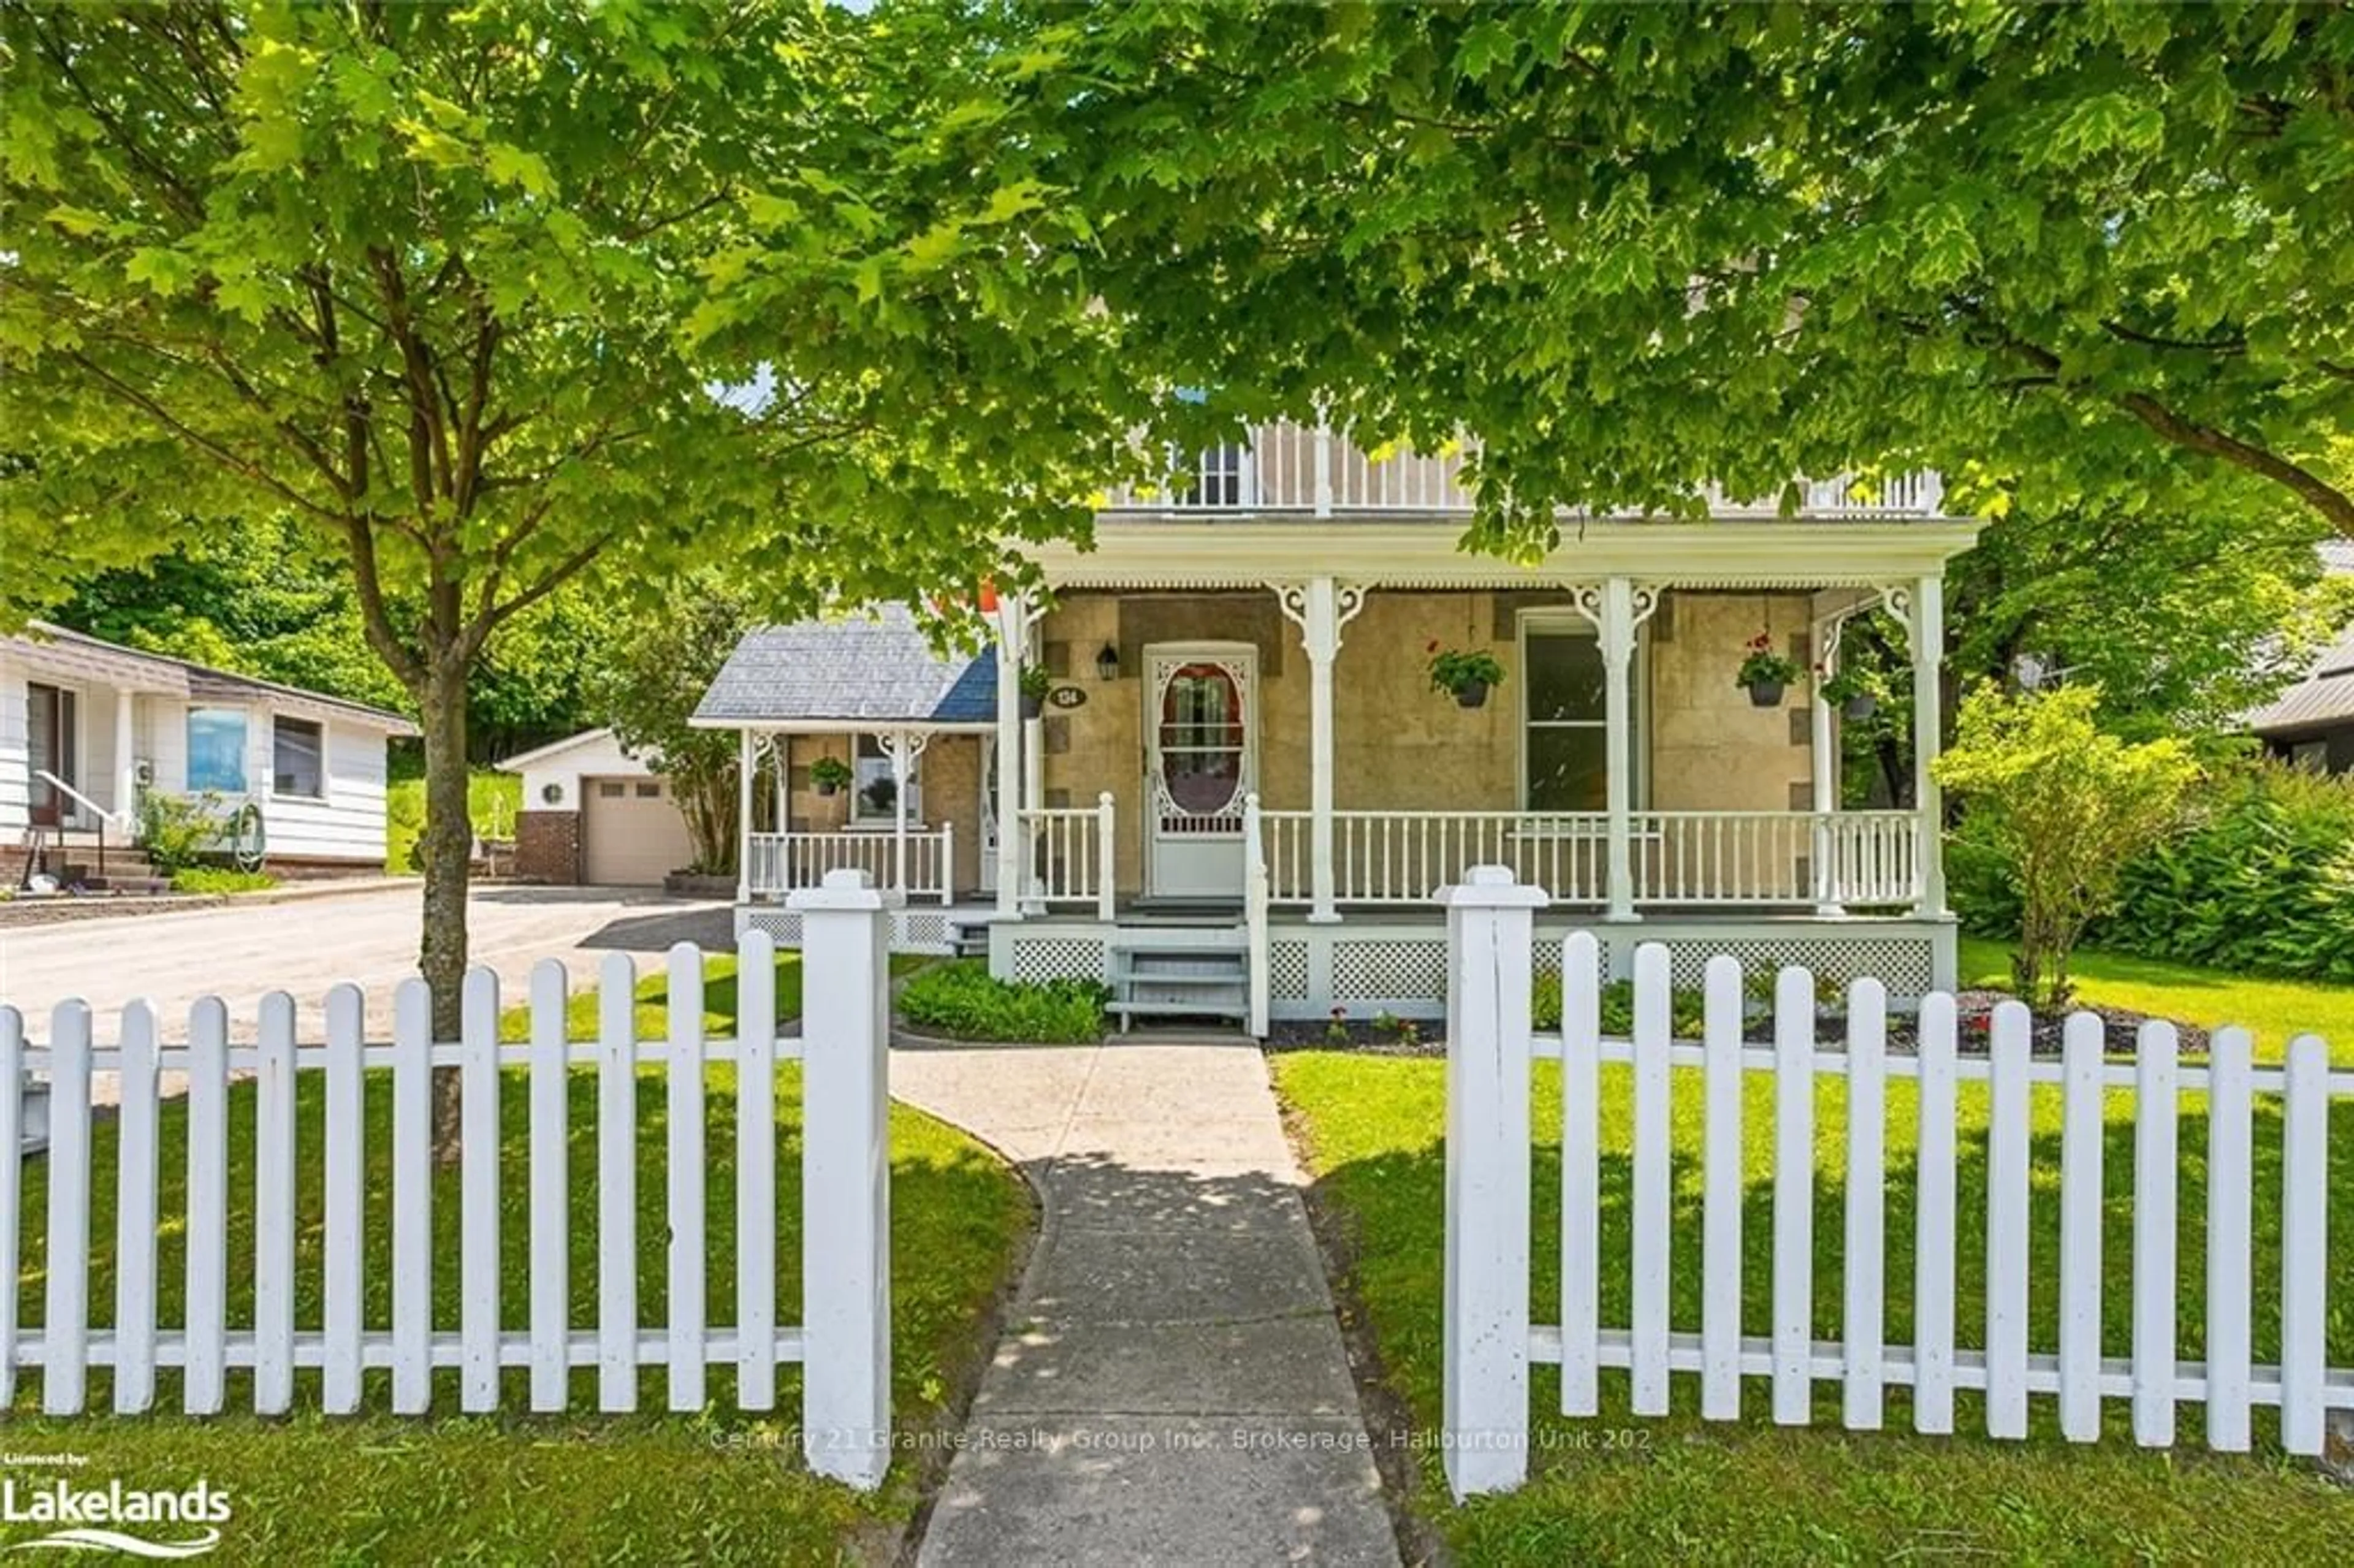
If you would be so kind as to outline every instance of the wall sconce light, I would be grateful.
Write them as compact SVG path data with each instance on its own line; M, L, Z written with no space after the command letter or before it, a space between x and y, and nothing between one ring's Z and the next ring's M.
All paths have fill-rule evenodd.
M1096 667L1100 680L1109 682L1117 680L1119 673L1119 658L1117 649L1108 641L1099 651L1095 659Z

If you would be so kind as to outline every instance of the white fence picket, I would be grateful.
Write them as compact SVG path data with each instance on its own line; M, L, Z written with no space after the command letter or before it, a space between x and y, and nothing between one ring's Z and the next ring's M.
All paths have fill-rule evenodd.
M776 1236L775 1215L776 971L773 938L755 928L740 938L737 973L737 1404L749 1412L773 1409L776 1400Z
M1564 1415L1592 1416L1599 1410L1599 1095L1600 1089L1599 949L1592 934L1577 931L1565 939L1563 955L1562 1121L1563 1125L1562 1307L1561 1398Z
M599 1407L607 1412L634 1411L637 1402L636 1137L635 969L629 953L613 951L603 959L599 976L598 1075Z
M499 1382L501 1150L500 1146L499 986L495 972L483 967L468 970L462 982L461 1039L461 1409L470 1413L487 1413L498 1407Z
M396 1414L423 1414L429 1405L431 1388L432 1283L431 1187L431 1012L429 990L422 980L403 980L395 992L392 1149L392 1404Z
M1704 973L1704 1066L1702 1321L1702 1415L1709 1420L1736 1420L1741 1405L1742 1307L1742 1213L1745 1192L1743 1160L1743 977L1740 963L1727 954L1710 959Z
M1956 1232L1956 1078L1957 1012L1952 997L1935 992L1922 1000L1918 1022L1914 1414L1916 1433L1945 1436L1954 1430L1955 1352L1955 1249Z
M1843 1425L1850 1430L1876 1430L1882 1425L1883 1410L1884 1194L1886 990L1877 980L1858 979L1849 991L1849 1056L1844 1213Z
M22 1013L13 1006L0 1005L0 1266L5 1266L5 1277L12 1281L21 1279L24 1118L26 1075L23 1058L25 1037ZM0 1410L12 1409L16 1399L18 1343L18 1291L12 1287L0 1290Z
M2028 1071L2033 1021L2025 1004L2008 1001L1996 1007L1991 1025L1985 1268L1986 1421L1990 1436L2015 1438L2025 1436L2028 1417L2031 1133Z
M1635 954L1631 1330L1632 1412L1645 1415L1666 1414L1670 1399L1670 1270L1672 1156L1670 1089L1670 954L1662 944L1646 943Z
M2173 1443L2177 1348L2175 1303L2178 1286L2178 1033L2171 1024L2152 1021L2140 1026L2136 1050L2135 1239L2133 1259L2133 1417L2136 1440L2144 1446L2166 1446Z
M186 1202L186 1361L183 1386L184 1411L192 1414L217 1414L224 1409L226 1398L226 1338L228 1151L228 1012L218 997L200 999L191 1010L189 1026Z
M705 1217L704 980L702 954L694 945L681 942L671 948L667 965L668 1029L667 1099L669 1236L667 1245L668 1398L672 1411L699 1410L705 1399Z
M112 1408L119 1415L144 1413L154 1402L157 1321L156 1219L159 1155L157 1057L158 1032L154 1006L144 1000L132 1001L122 1012L119 1079L117 1226Z
M58 1003L52 1021L48 1217L46 1296L43 1331L45 1353L42 1410L48 1414L78 1414L85 1402L88 1348L88 1265L90 1220L91 1033L90 1010L78 1000Z
M325 1001L323 1290L323 1409L332 1415L358 1411L362 1396L365 1220L364 1076L365 996L357 986L346 983L331 989Z
M2323 1041L2311 1034L2292 1039L2287 1049L2283 1118L2283 1270L2281 1323L2281 1443L2291 1454L2317 1455L2322 1451L2325 1420L2327 1253L2327 1248L2328 1059Z
M1776 992L1776 1113L1773 1228L1772 1412L1776 1425L1806 1425L1811 1414L1814 1160L1814 988L1809 972L1789 966L1778 973Z
M254 1407L258 1414L281 1414L291 1408L293 1386L296 1140L294 1090L296 1014L292 997L274 991L260 1000L256 1106L254 1313Z
M530 979L531 1036L529 1075L530 1124L530 1407L536 1412L562 1411L568 1403L570 1368L568 1336L570 1303L567 975L561 961L550 958L535 964Z
M2062 1203L2059 1270L2060 1310L2058 1335L2059 1416L2063 1436L2075 1443L2096 1440L2101 1425L2102 1298L2104 1173L2104 1026L2096 1015L2076 1014L2064 1025L2062 1075Z
M2253 1165L2252 1038L2244 1027L2216 1030L2210 1041L2209 1132L2207 1152L2206 1404L2208 1445L2220 1452L2246 1451L2251 1441Z

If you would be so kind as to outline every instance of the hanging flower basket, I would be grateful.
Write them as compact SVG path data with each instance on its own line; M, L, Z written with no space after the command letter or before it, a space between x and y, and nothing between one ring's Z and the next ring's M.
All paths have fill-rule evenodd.
M1500 683L1505 675L1500 661L1483 650L1442 650L1435 640L1427 645L1429 680L1434 690L1452 694L1462 708L1474 709L1483 706L1492 687Z
M1770 632L1761 632L1747 643L1744 657L1734 676L1734 684L1747 689L1753 705L1763 709L1780 706L1787 687L1803 673L1796 662L1774 651Z
M821 797L830 798L838 794L853 779L852 769L838 758L822 757L811 763L810 775L815 792Z
M1019 709L1024 721L1043 717L1046 698L1052 685L1052 677L1042 664L1024 664L1019 677Z
M1844 668L1828 674L1819 666L1817 670L1818 691L1823 701L1839 705L1844 718L1851 721L1869 719L1876 712L1880 694L1879 678L1873 672L1862 669Z

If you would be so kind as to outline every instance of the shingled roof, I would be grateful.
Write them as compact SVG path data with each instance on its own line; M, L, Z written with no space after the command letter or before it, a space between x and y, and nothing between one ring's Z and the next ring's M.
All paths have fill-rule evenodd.
M907 609L895 604L857 618L808 621L752 631L740 641L699 704L693 722L705 727L838 722L869 727L987 725L996 713L996 662L993 655L940 654Z

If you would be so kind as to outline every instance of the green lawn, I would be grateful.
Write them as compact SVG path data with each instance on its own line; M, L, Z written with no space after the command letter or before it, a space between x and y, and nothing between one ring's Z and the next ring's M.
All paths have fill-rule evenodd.
M2253 1031L2259 1058L2277 1061L2288 1040L2302 1033L2320 1033L2328 1042L2334 1065L2354 1066L2354 989L2306 981L2243 977L2174 963L2087 950L2073 955L2070 964L2080 1001L2160 1015L2205 1027L2238 1023ZM1960 969L1963 986L2009 989L2009 949L2000 942L1966 937L1961 939Z
M37 1414L38 1378L27 1376L5 1430L12 1452L87 1455L77 1487L188 1485L200 1477L233 1494L235 1512L215 1562L811 1563L872 1555L917 1502L916 1467L902 1460L881 1494L867 1499L808 1474L794 1446L801 1402L798 1369L779 1369L778 1409L763 1419L732 1412L733 1371L713 1368L706 1412L666 1415L662 1370L641 1377L641 1415L596 1416L593 1369L575 1375L575 1414L398 1420L383 1414L387 1374L369 1373L370 1414L332 1420L317 1413L318 1373L302 1372L292 1417L46 1419ZM935 1427L988 1350L981 1330L1032 1215L1020 1179L981 1146L919 1112L893 1107L894 1414L905 1433ZM734 1070L720 1066L710 1075L708 1304L715 1322L734 1319ZM649 1074L640 1083L639 1288L642 1321L663 1320L666 1274L662 1078ZM519 1073L502 1093L504 1313L511 1325L527 1320L526 1094ZM581 1072L572 1082L573 1234L570 1279L575 1326L595 1322L595 1077ZM800 1078L790 1066L779 1073L778 1254L782 1321L800 1318ZM298 1139L302 1156L296 1321L317 1327L322 1287L319 1074L302 1074ZM389 1324L388 1086L373 1074L366 1091L370 1212L366 1320L371 1330ZM251 1084L233 1087L232 1255L252 1256ZM456 1325L458 1186L454 1170L436 1184L436 1325ZM45 1167L27 1166L27 1257L17 1288L24 1322L37 1324L44 1293ZM113 1180L101 1174L92 1228L91 1304L97 1324L112 1315ZM161 1213L185 1212L185 1101L164 1110ZM162 1230L163 1324L181 1320L184 1240L169 1216ZM251 1320L251 1273L232 1269L230 1323ZM96 1128L95 1170L111 1172L116 1159L111 1120ZM159 1411L177 1407L178 1374L159 1372ZM231 1373L228 1408L250 1407L249 1381ZM107 1408L110 1378L93 1371L89 1409ZM508 1372L508 1407L525 1408L525 1373ZM454 1376L438 1380L436 1409L455 1411Z
M734 953L711 952L705 959L704 1024L708 1037L733 1037L736 1030L737 959ZM667 1030L669 990L664 955L636 955L640 975L636 985L635 1026L641 1038L659 1037ZM567 1032L574 1040L594 1039L600 1016L596 969L575 967L568 977L574 988L567 1001ZM783 950L775 957L777 1009L779 1020L797 1019L801 1006L802 966L799 950ZM518 1044L530 1038L529 1003L521 1001L502 1011L501 1037ZM901 953L890 956L891 973L900 976L925 968L936 961L928 955Z
M1450 1505L1436 1449L1422 1449L1409 1497L1467 1563L1541 1563L1588 1561L1879 1562L1929 1556L2011 1561L2344 1561L2354 1547L2354 1499L2274 1450L2232 1459L2204 1450L2200 1406L2179 1408L2182 1446L2168 1456L2135 1449L2124 1404L2111 1401L2104 1443L2081 1448L2059 1439L2053 1400L2038 1395L2029 1441L1913 1438L1907 1396L1893 1389L1882 1435L1840 1432L1837 1385L1818 1384L1814 1431L1773 1428L1763 1382L1745 1383L1744 1423L1699 1422L1697 1378L1678 1375L1673 1417L1631 1421L1625 1374L1605 1374L1603 1415L1585 1421L1559 1417L1557 1376L1536 1368L1532 1483L1515 1495ZM1277 1084L1304 1130L1317 1201L1354 1255L1351 1277L1394 1389L1422 1430L1436 1431L1440 1414L1444 1065L1436 1061L1305 1052L1273 1057ZM1604 1069L1603 1321L1623 1327L1628 1313L1630 1074ZM1818 1097L1815 1334L1836 1339L1840 1320L1844 1094L1828 1082ZM1913 1086L1899 1080L1888 1086L1886 1334L1896 1344L1911 1337ZM1698 1075L1678 1074L1673 1111L1678 1156L1672 1236L1674 1328L1698 1330L1701 1226ZM2125 1096L2112 1096L2105 1151L2105 1348L2117 1356L2128 1348L2133 1136ZM1770 1086L1757 1075L1745 1096L1744 1329L1759 1334L1770 1321ZM1981 1343L1985 1202L1984 1086L1964 1085L1956 1331L1965 1347ZM2057 1096L2035 1096L2032 1346L2043 1351L2057 1343ZM1538 1064L1534 1308L1537 1322L1558 1320L1559 1073ZM2192 1113L2180 1125L2179 1342L2186 1360L2199 1355L2202 1336L2204 1122ZM2281 1277L2275 1223L2280 1133L2275 1104L2259 1108L2257 1287ZM2189 997L2160 990L2147 1002L2109 994L2088 965L2088 996L2186 1015L2218 997L2264 1029L2287 1016L2241 1012L2240 984L2196 976ZM2338 1297L2327 1330L2330 1362L2354 1362L2354 1305ZM2354 1225L2332 1227L2330 1277L2354 1279ZM2258 1359L2277 1351L2277 1285L2255 1312ZM2333 1213L2354 1214L2354 1160L2331 1161ZM1968 1393L1958 1398L1957 1430L1983 1432L1983 1407ZM2354 1149L2354 1105L2338 1106L2330 1141ZM2259 1441L2273 1441L2274 1418L2258 1413ZM2349 997L2321 995L2343 1017Z
M513 837L521 805L521 775L478 768L469 779L469 814L476 835ZM397 874L411 871L408 858L424 828L424 779L420 777L395 778L387 784L387 868Z

